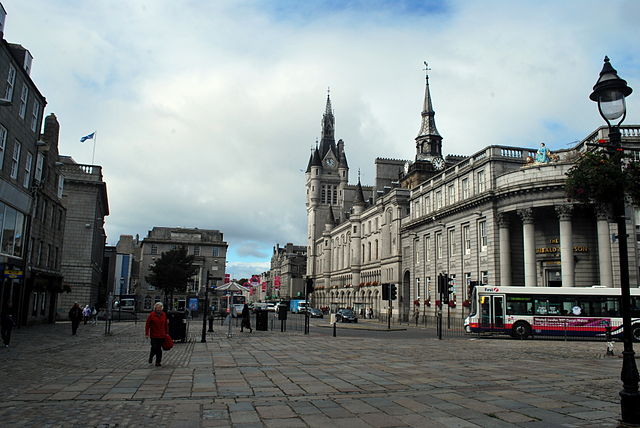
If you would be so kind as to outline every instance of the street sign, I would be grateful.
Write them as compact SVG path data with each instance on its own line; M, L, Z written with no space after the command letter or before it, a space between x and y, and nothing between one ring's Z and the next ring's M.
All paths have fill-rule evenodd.
M3 273L5 278L15 279L24 277L23 276L23 271L19 270L13 270L5 269Z

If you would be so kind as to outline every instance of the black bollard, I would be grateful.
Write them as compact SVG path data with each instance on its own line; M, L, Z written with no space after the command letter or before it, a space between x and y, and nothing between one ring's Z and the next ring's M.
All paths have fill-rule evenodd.
M336 337L336 324L334 321L333 326L333 337Z
M208 320L208 332L213 332L213 321L214 321L212 317L211 316Z

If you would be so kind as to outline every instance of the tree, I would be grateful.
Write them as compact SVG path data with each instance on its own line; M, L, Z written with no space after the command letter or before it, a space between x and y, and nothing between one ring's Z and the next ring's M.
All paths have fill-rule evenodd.
M640 190L637 183L640 178L640 165L621 152L617 151L611 152L599 151L585 153L567 173L566 192L568 197L583 203L600 203L613 204L627 197L636 205L640 205Z
M166 302L168 295L170 298L170 302L173 302L173 296L174 292L185 292L189 280L197 271L198 267L193 265L194 256L187 255L187 250L183 247L182 247L162 253L160 258L150 268L150 274L145 277L146 281L153 286L159 289L163 290Z

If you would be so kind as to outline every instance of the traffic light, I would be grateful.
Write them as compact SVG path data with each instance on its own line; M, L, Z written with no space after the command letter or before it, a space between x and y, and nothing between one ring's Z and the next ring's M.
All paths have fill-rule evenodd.
M381 284L382 288L382 300L389 300L389 283L383 283Z
M449 295L451 295L455 293L455 278L451 277L450 277L448 278L447 279L447 288L446 293Z
M311 277L307 277L306 282L306 294L307 296L312 293L313 293L314 289L313 280Z
M439 294L443 294L445 289L445 277L441 272L439 275L438 273L437 284L437 293Z
M396 300L397 298L397 289L395 284L389 284L389 300Z

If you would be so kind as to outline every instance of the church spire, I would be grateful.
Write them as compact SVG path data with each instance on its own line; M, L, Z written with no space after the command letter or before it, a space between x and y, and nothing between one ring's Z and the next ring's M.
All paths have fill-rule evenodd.
M433 109L430 92L428 72L430 69L425 61L426 80L425 93L423 105L421 125L419 133L416 139L416 146L418 155L422 154L436 156L442 156L441 143L442 139L435 125L435 113Z
M334 133L335 119L333 113L330 96L330 91L328 88L325 112L322 119L322 134L320 148L320 155L322 159L331 149L335 155L336 154L335 139Z

